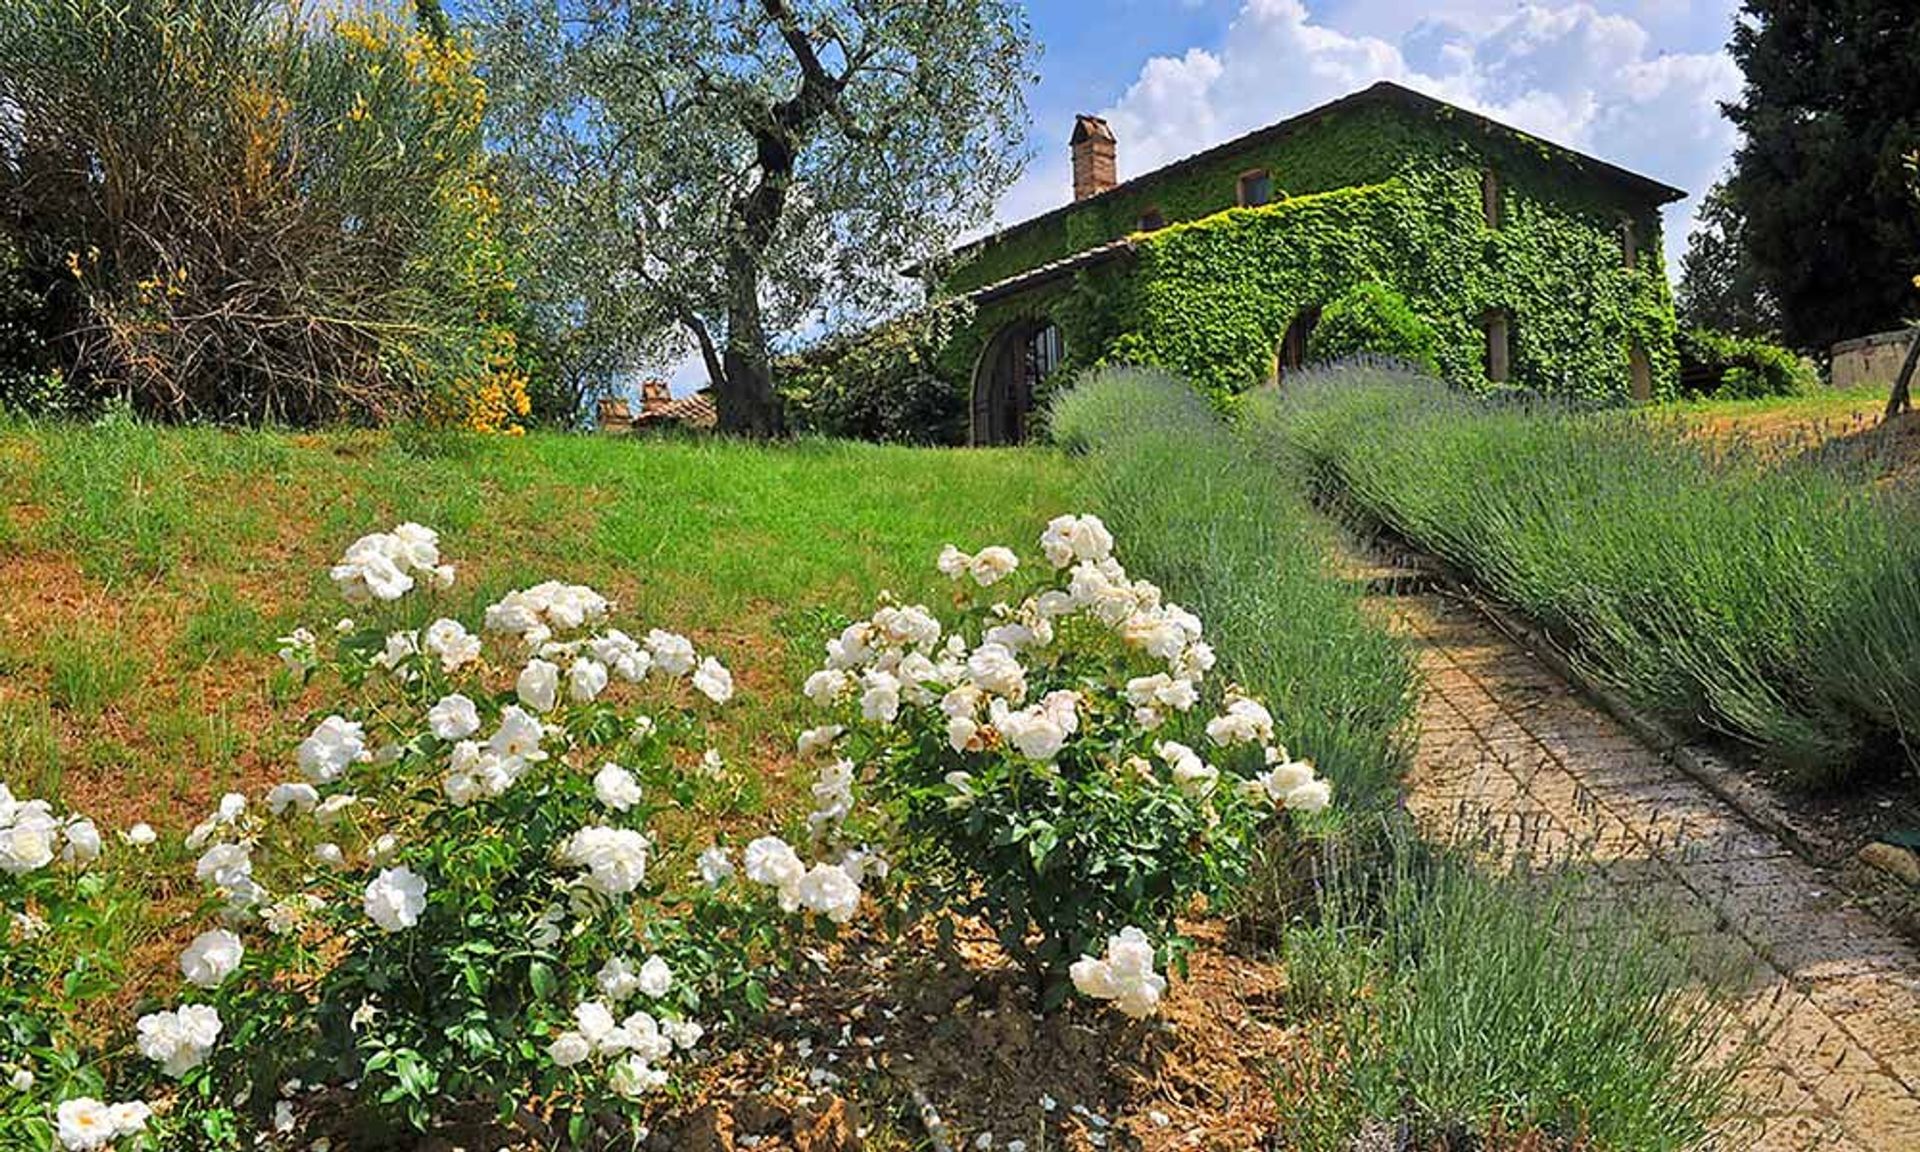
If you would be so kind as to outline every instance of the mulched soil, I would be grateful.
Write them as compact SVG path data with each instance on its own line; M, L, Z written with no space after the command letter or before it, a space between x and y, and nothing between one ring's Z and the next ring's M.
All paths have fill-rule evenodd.
M1101 1150L1248 1149L1264 1144L1276 1123L1273 1072L1298 1043L1281 1005L1285 985L1277 968L1231 952L1217 924L1191 927L1200 944L1156 1019L1139 1024L1097 1004L1077 1000L1043 1017L1030 984L983 931L963 936L946 957L931 932L919 931L902 941L864 933L818 961L808 979L784 990L764 1034L712 1074L697 1104L660 1128L660 1147L710 1152L749 1147L813 1152L856 1147L877 1132L924 1140L929 1129L951 1149Z

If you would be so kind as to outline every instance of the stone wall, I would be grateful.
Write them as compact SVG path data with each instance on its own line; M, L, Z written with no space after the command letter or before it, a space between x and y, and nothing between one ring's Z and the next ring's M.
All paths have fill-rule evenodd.
M1909 330L1876 334L1840 342L1831 347L1831 386L1837 389L1861 387L1883 388L1890 387L1901 367L1913 335Z

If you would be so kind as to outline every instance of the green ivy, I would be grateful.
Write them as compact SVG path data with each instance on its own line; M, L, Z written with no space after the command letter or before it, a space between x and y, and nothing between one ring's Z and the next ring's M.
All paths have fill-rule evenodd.
M1491 131L1470 118L1383 103L1356 105L1204 164L1154 175L983 241L944 287L963 293L1088 248L1131 236L1133 253L983 306L932 359L965 419L975 366L992 336L1015 321L1047 319L1061 328L1068 360L1059 374L1107 362L1161 366L1196 383L1221 403L1274 375L1277 345L1302 310L1323 308L1359 284L1374 283L1398 296L1433 333L1432 359L1440 375L1465 388L1485 386L1485 318L1496 311L1508 317L1510 385L1594 403L1621 403L1632 396L1631 349L1645 352L1652 399L1670 399L1678 386L1673 303L1662 263L1659 214L1645 195L1591 172L1577 159L1522 134ZM1235 208L1238 176L1255 167L1269 171L1278 200L1258 208ZM1499 178L1498 226L1482 216L1482 173L1490 168ZM1132 231L1147 208L1157 209L1170 225L1151 234ZM1622 229L1631 226L1638 258L1627 267Z
M1310 360L1326 361L1363 353L1376 353L1400 358L1430 372L1435 369L1435 336L1430 326L1392 289L1368 281L1354 286L1328 304L1312 331L1308 352Z

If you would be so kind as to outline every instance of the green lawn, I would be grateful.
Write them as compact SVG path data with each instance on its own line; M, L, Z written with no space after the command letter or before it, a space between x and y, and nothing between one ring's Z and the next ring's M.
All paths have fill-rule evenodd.
M943 543L1032 545L1046 519L1073 506L1071 468L1050 451L936 451L818 441L776 446L552 435L481 439L359 432L300 434L183 429L11 425L0 429L0 580L13 593L0 612L0 777L31 796L58 791L107 825L187 826L225 789L254 789L284 776L305 717L276 671L275 638L297 625L325 626L346 611L324 573L352 538L410 519L435 527L461 575L450 606L467 618L507 589L551 577L591 584L617 600L619 626L681 629L720 654L741 678L741 706L730 710L726 754L777 769L803 716L797 690L834 613L866 612L883 588L914 599L946 594L932 563Z

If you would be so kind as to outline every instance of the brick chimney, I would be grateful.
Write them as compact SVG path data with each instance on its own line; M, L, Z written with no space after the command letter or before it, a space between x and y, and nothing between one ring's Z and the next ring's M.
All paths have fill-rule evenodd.
M1111 130L1103 119L1089 115L1078 115L1070 142L1074 185L1074 200L1081 201L1102 193L1117 185L1116 142Z
M643 380L641 387L641 411L643 416L655 415L673 402L669 386L667 381L658 378Z

